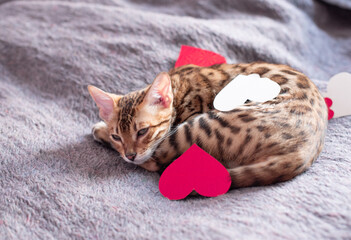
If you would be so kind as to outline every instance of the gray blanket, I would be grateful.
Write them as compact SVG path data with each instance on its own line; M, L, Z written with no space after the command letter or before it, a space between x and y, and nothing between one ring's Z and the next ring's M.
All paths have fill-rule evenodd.
M192 1L143 0L17 1L0 0L0 239L351 239L351 116L330 121L324 150L314 165L305 173L288 182L265 187L256 187L233 190L222 196L214 198L195 197L180 201L171 201L163 197L158 190L159 175L126 163L113 151L93 141L90 133L92 125L99 120L97 108L88 94L87 85L93 84L107 91L123 94L140 88L151 82L158 72L170 69L174 64L182 44L195 46L220 53L231 63L256 61L260 60L291 65L311 77L322 91L331 75L344 71L351 72L351 13L349 1L278 0Z

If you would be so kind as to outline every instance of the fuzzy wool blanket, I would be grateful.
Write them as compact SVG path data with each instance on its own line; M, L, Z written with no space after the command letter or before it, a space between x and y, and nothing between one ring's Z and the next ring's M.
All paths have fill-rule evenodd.
M114 151L94 142L91 133L91 126L99 120L97 108L88 94L87 85L92 84L105 90L121 94L141 88L152 82L157 73L171 69L178 56L181 45L190 45L220 53L231 63L262 61L287 64L305 73L324 91L330 76L343 71L351 72L351 3L347 0L232 0L178 0L99 0L24 0L20 1L0 0L0 239L302 239L351 239L351 117L332 119L329 123L324 150L313 166L305 173L288 182L268 186L230 190L227 194L214 198L194 197L179 201L171 201L161 195L158 189L159 175L124 162Z

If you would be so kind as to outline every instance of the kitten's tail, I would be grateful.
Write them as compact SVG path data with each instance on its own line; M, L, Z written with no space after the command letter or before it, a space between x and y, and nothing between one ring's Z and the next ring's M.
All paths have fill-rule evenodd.
M305 161L296 157L296 154L292 155L288 155L269 157L267 160L256 163L250 165L235 167L237 168L227 169L230 174L232 182L231 188L236 188L267 185L275 183L289 180L306 170L312 163L312 161Z

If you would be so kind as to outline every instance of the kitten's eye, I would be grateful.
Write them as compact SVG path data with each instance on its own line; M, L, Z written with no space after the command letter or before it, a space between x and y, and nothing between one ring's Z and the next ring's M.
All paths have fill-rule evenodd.
M112 138L116 141L121 141L121 139L118 135L112 134Z
M137 132L137 136L140 137L138 136L143 136L144 135L148 132L149 128L144 128L142 129Z

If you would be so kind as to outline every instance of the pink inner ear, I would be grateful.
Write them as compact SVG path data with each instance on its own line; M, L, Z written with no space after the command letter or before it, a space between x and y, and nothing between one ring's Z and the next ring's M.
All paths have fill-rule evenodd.
M113 101L112 99L105 99L101 101L100 105L98 105L100 109L100 117L105 120L109 120L112 114L113 110ZM110 101L112 100L112 102Z
M165 86L161 89L160 88L158 95L159 93L160 97L158 101L159 101L159 104L161 104L165 107L169 107L170 102L171 104L171 99L169 95L170 90L170 86L168 83L167 85L163 85Z
M149 101L151 105L160 105L166 108L170 106L171 102L172 102L173 96L171 88L171 82L169 77L167 73L160 73L156 78L153 83L149 91L148 96Z
M100 112L99 111L100 116L103 120L107 121L110 119L113 112L114 106L114 102L111 96L107 93L95 87L91 86L89 86L89 91L93 99L99 108Z

